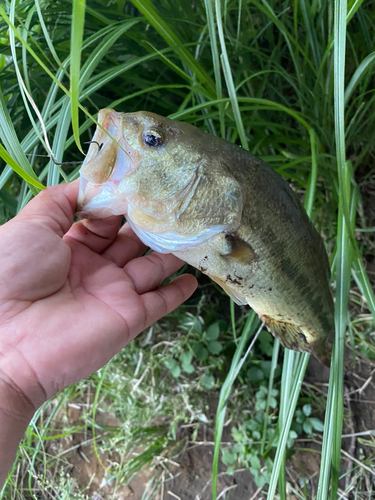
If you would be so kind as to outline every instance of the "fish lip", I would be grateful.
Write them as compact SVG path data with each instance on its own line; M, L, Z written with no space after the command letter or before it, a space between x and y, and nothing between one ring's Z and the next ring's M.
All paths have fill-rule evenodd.
M118 187L122 180L132 174L135 171L131 148L125 138L123 131L123 123L121 114L109 109L99 111L98 122L105 132L98 126L90 144L89 150L80 170L80 183L77 204L77 215L81 218L103 218L113 215L125 214L127 207L127 202L119 192Z
M125 215L127 211L127 206L120 200L120 208L115 206L118 200L118 194L116 188L112 186L109 182L102 184L95 184L89 181L81 175L79 196L77 202L77 216L82 219L88 218L91 219L100 219L112 216L113 215ZM96 193L93 196L92 193Z

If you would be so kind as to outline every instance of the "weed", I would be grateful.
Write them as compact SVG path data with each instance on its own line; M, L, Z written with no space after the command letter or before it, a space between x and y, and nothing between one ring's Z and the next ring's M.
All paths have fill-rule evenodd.
M112 106L121 111L147 110L189 122L246 147L286 178L304 200L305 208L325 241L330 258L336 303L336 336L327 403L317 500L336 499L340 483L341 445L344 346L348 335L353 357L371 363L375 354L374 333L375 297L362 255L375 256L372 235L374 225L362 200L363 186L371 186L375 134L374 51L375 26L372 2L334 0L281 2L260 0L190 2L138 0L130 2L88 1L83 24L84 2L6 1L0 8L0 156L2 160L0 179L0 223L15 215L42 187L77 178L79 168L69 165L62 167L42 155L52 156L56 162L82 160L80 144L92 138L97 110ZM220 455L229 468L239 461L251 469L258 485L268 491L268 499L287 499L286 460L297 437L321 432L321 421L316 418L312 398L298 402L309 356L285 351L280 379L280 345L258 326L255 314L234 307L214 286L202 280L199 295L115 357L108 367L49 402L35 415L3 493L6 498L32 496L43 484L59 495L79 498L61 438L52 450L46 438L56 431L73 446L68 415L69 404L79 405L85 441L92 439L99 458L107 452L114 491L143 465L168 452L183 425L206 425L210 421L203 395L221 388L216 420L213 486L215 491L221 439L226 418L237 420L232 436L236 444ZM371 485L371 468L363 452L356 458L350 454L353 474L345 487L348 492L356 489L357 498L368 498L361 484ZM97 423L102 404L121 421L111 429ZM150 494L155 496L160 483L150 479ZM138 460L128 454L142 443ZM248 348L257 331L259 336L251 352ZM19 493L26 483L30 493ZM292 494L303 495L296 485Z

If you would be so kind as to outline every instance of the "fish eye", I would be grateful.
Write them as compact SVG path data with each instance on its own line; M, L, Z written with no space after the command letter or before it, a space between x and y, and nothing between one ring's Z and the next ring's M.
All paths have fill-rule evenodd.
M144 132L142 136L142 139L145 145L151 147L158 147L162 145L164 141L164 138L161 132L157 130L149 130L145 132Z

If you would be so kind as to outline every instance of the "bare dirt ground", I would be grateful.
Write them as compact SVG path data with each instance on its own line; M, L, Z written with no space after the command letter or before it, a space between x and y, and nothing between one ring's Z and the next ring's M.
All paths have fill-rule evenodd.
M150 481L156 475L159 479L159 486L150 497L156 500L208 500L212 499L211 486L211 474L213 450L213 430L206 426L199 435L195 443L191 442L187 431L183 430L180 437L184 438L186 443L178 454L171 459L160 460L136 475L128 484L120 486L106 482L104 466L109 464L107 454L100 455L101 465L96 455L90 437L79 432L64 443L59 443L60 453L62 445L71 450L67 453L70 466L69 474L75 480L77 489L83 491L91 500L142 500L144 493L150 489ZM344 454L341 473L344 477L340 483L343 490L355 479L355 460L371 461L374 454L375 437L368 434L364 434L365 441L358 439L358 433L363 433L375 429L375 385L374 381L375 367L358 359L355 370L351 372L351 354L348 350L348 357L345 375L345 416L342 446ZM321 442L300 439L297 446L298 450L287 463L287 480L305 494L306 500L315 498L319 477ZM225 465L220 464L218 486L218 498L236 500L265 500L265 496L255 485L251 474L248 470L240 469L232 475L227 475ZM319 390L323 393L327 391L329 374L328 370L312 359L309 366L305 384ZM107 426L122 424L113 414L103 412L98 414L99 424ZM70 424L80 424L80 411L73 407L67 412ZM359 490L371 492L371 474L361 476L362 485ZM230 441L230 428L224 432L223 441ZM111 456L112 462L117 460L116 454ZM297 498L290 494L287 499ZM49 451L53 454L53 446Z
M119 487L106 481L104 467L109 465L109 457L107 453L100 455L100 462L95 452L90 436L81 433L73 434L64 444L61 439L58 448L60 454L63 446L68 452L69 470L65 470L75 481L77 489L82 491L92 500L142 500L144 494L151 489L150 481L155 475L159 477L159 491L149 497L156 500L211 500L212 496L211 483L213 448L213 430L208 427L204 427L195 443L189 441L189 430L182 430L179 437L186 444L179 453L170 460L161 460L152 466L141 471L126 485ZM220 462L217 495L224 500L229 498L239 500L261 500L266 499L255 485L251 473L246 469L238 469L232 476L226 473L226 467ZM104 426L118 426L122 423L111 413L102 412L98 414L97 424ZM72 405L68 411L68 418L70 425L81 425L81 411ZM231 429L227 428L224 433L223 439L229 442ZM116 461L120 458L113 453L110 460ZM53 446L48 452L53 453Z

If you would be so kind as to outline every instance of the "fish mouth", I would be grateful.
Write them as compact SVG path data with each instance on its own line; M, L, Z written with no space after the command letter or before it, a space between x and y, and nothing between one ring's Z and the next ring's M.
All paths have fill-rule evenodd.
M77 215L81 218L104 218L113 215L125 215L127 211L127 201L125 196L121 196L118 187L122 180L134 172L134 159L138 153L132 149L124 138L122 114L110 109L99 110L98 121L101 127L98 126L90 145L89 150L80 170L80 181L77 208Z

